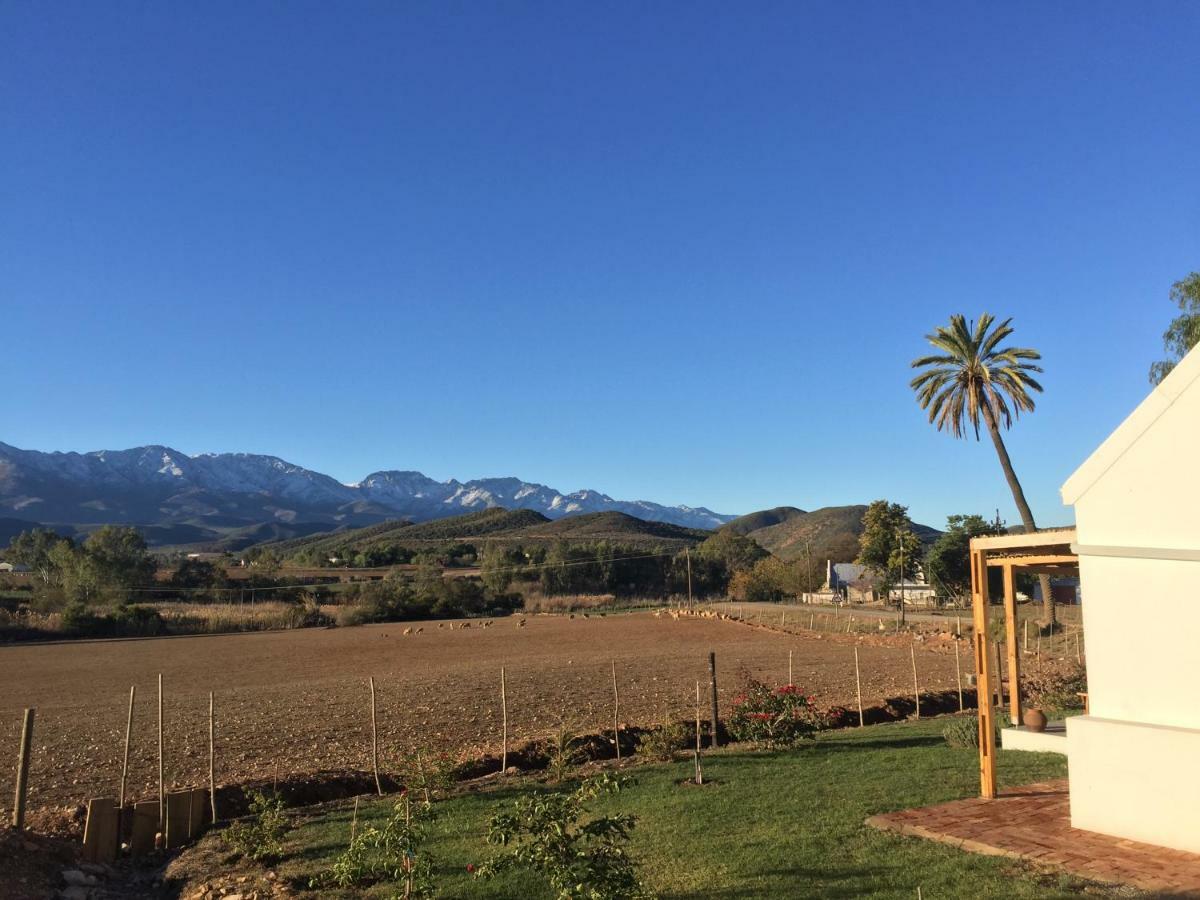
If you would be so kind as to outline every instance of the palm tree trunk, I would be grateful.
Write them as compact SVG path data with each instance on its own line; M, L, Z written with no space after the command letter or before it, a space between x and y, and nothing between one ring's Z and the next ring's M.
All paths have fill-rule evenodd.
M984 418L1023 524L1027 533L1033 533L1036 529L1034 518L1014 469L991 408L985 403L982 408ZM1040 575L1039 579L1043 602L1043 624L1052 626L1055 621L1055 613L1048 575Z

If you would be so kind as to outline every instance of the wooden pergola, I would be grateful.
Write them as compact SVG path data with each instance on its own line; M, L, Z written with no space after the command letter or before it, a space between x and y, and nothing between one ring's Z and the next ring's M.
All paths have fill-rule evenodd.
M989 663L987 610L989 597L987 569L1002 568L1003 580L1010 713L1013 725L1020 725L1022 718L1020 691L1020 648L1017 640L1015 575L1018 569L1034 575L1077 575L1079 558L1072 548L1076 538L1074 527L1029 533L973 538L970 542L970 554L974 652L977 681L981 798L990 799L996 797L996 744L992 698L995 684ZM999 681L1002 673L996 672L995 677Z

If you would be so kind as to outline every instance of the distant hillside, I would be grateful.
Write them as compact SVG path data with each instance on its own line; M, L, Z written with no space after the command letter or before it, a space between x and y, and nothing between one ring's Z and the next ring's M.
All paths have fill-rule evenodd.
M823 565L826 561L851 562L858 554L858 539L862 532L862 521L867 508L866 504L853 506L827 507L809 512L798 512L774 524L744 533L769 552L785 560L801 559L810 554L814 565ZM913 529L923 542L931 543L941 532L927 526L914 523ZM752 520L759 516L769 517L785 507L744 516L730 523L729 527L743 520Z
M722 530L728 530L744 536L759 530L788 521L797 517L806 515L805 511L795 507L787 506L780 506L772 509L764 510L737 517L725 525Z
M710 531L660 522L645 521L621 512L600 512L569 517L528 528L521 532L523 536L552 539L570 539L607 540L627 542L631 539L641 540L652 538L661 542L687 544L697 543L711 536Z
M532 510L508 510L492 508L478 512L414 525L406 522L393 522L261 545L286 559L301 556L311 558L399 547L422 550L458 543L481 545L487 543L518 544L553 543L559 541L592 543L605 540L626 545L660 546L670 548L697 544L712 533L659 522L647 522L620 512L583 514L552 520Z

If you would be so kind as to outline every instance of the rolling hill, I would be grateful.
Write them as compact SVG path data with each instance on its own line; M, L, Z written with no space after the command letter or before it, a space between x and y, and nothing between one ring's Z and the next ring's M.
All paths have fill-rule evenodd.
M756 531L791 520L800 516L808 515L805 511L791 506L782 506L752 513L738 517L726 524L723 528L744 536Z
M552 520L532 510L491 509L419 524L400 521L260 545L286 559L300 556L315 557L350 554L388 547L402 547L414 550L429 549L456 543L487 543L518 544L607 541L635 546L681 547L697 544L712 532L657 522L649 522L618 512L583 514Z
M724 527L733 529L749 537L765 549L782 559L789 561L810 556L814 565L823 565L825 561L844 562L852 561L857 555L859 537L862 532L862 520L867 508L866 504L822 508L807 513L791 507L781 507L747 515L734 520ZM914 523L913 529L926 545L936 539L940 532L927 526ZM743 530L745 523L768 522L778 520L757 529Z

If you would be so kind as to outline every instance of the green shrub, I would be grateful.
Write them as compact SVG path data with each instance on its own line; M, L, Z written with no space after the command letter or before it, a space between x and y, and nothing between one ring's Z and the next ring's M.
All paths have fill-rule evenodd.
M577 737L564 726L561 726L552 738L547 741L545 746L548 762L547 769L553 781L560 782L566 778L572 768L580 762L582 757Z
M764 683L749 677L745 689L735 697L733 712L729 720L729 731L737 741L749 741L773 748L793 745L806 738L813 737L817 731L834 723L814 706L812 698L806 695L795 685L786 685L773 689Z
M954 717L943 730L943 738L948 746L955 749L978 748L978 716L973 714ZM1000 738L1000 731L1011 724L1011 720L1007 714L1002 712L996 712L993 717L997 743Z
M638 746L638 753L665 762L671 761L677 752L686 748L688 731L681 723L664 723L655 728L645 732L641 735Z
M422 847L426 837L423 821L431 817L433 807L428 803L413 804L407 791L382 828L369 826L357 834L346 851L337 858L329 870L311 880L310 887L317 889L324 887L355 888L383 881L400 882L403 888L395 896L407 898L429 897L434 894L432 861Z
M536 792L514 801L514 812L498 814L490 822L488 844L505 848L480 866L476 872L478 877L489 877L508 868L525 868L544 878L560 900L631 900L650 896L638 878L635 864L628 854L626 846L636 819L629 815L602 816L581 823L588 803L605 794L615 794L631 782L626 779L605 773L585 781L574 791L554 793Z
M251 801L249 815L231 824L223 833L224 840L233 850L250 859L261 862L277 859L282 855L281 843L286 830L286 820L283 801L275 795L269 796L260 791L253 791L250 795Z

